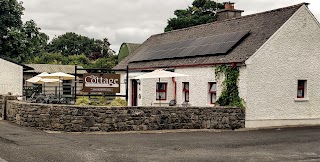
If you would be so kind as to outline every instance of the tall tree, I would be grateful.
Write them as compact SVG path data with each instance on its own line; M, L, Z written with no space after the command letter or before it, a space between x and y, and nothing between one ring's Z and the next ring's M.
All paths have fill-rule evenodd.
M21 27L13 29L14 30L9 31L6 37L6 43L2 43L2 48L3 50L1 54L5 57L9 57L14 60L18 62L24 63L25 62L29 59L34 56L40 55L43 52L49 38L45 33L40 32L40 29L33 20L32 20L25 22Z
M59 52L66 56L71 55L76 55L85 54L89 59L94 60L101 57L108 57L115 53L110 49L110 45L111 45L107 38L106 38L102 40L97 39L97 40L71 32L68 32L55 38L48 44L47 49L48 52Z
M22 2L18 2L15 0L0 0L0 54L2 54L6 52L5 46L8 41L7 42L9 32L12 31L16 30L22 26L22 23L21 16L23 13L24 7L23 9Z
M0 39L4 39L4 37L6 37L8 32L14 28L18 28L22 26L22 23L21 16L23 13L24 7L23 9L22 2L17 2L17 0L0 0Z
M192 6L190 6L186 9L182 10L177 10L174 12L175 18L170 18L167 25L165 29L165 32L189 27L193 26L212 22L217 20L216 14L215 14L217 9L223 9L224 5L220 3L217 3L212 0L194 0L192 4Z
M21 15L23 14L24 9L21 2L16 1L18 0L0 0L0 54L2 57L6 57L19 62L25 62L29 58L35 55L39 55L43 50L49 38L46 34L40 32L40 28L37 27L36 23L32 20L23 23L21 19Z

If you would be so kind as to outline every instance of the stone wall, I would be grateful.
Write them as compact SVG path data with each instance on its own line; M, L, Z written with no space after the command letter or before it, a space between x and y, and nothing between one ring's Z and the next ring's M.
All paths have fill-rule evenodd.
M87 131L130 131L151 130L174 129L235 129L244 127L244 114L239 108L224 108L202 107L88 107L64 105L56 105L34 104L15 101L8 101L7 106L7 112L8 120L19 125L29 127L35 127L43 130L66 131L78 132Z

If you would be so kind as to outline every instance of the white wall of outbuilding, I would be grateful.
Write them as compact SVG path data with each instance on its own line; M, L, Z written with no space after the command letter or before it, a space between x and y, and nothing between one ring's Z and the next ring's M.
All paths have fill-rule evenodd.
M23 67L19 65L13 63L2 59L0 59L0 94L8 94L9 92L13 94L15 94L22 95L23 87Z

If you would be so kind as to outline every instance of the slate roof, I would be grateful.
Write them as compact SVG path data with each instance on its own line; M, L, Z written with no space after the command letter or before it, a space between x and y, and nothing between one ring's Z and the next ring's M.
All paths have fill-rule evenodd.
M208 65L230 63L242 63L255 53L286 21L303 5L308 5L307 2L295 5L264 12L254 14L231 19L222 21L218 21L211 23L196 26L164 33L154 35L149 38L133 53L119 63L114 69L125 69L129 63L129 69L143 69L162 68L188 66L203 65ZM245 39L230 52L226 55L210 56L187 58L180 58L159 60L155 61L131 62L135 55L140 55L143 51L151 46L162 44L170 43L214 35L240 31L244 31L246 30L250 31L250 35Z
M50 73L61 72L69 74L74 74L75 72L75 66L73 65L64 65L46 64L28 64L26 65L33 68L33 70L29 70L25 72L28 73L40 73L45 72ZM76 72L79 74L82 74L87 72L83 70L80 71L80 70ZM78 68L83 68L82 66L78 66Z

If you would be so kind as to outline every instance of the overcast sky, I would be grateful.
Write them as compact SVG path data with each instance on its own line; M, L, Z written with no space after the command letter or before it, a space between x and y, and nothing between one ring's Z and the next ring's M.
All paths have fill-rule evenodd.
M24 4L25 10L23 18L24 21L33 19L44 32L49 35L51 39L56 36L69 32L73 32L93 38L102 38L107 37L112 45L111 48L118 52L120 45L124 42L141 43L153 34L162 33L167 23L167 19L173 17L174 10L179 9L184 9L191 5L193 0L22 0ZM246 15L296 4L303 2L310 3L309 8L320 21L320 0L234 0L236 9L240 9L246 11L242 14ZM217 2L225 2L221 0Z

